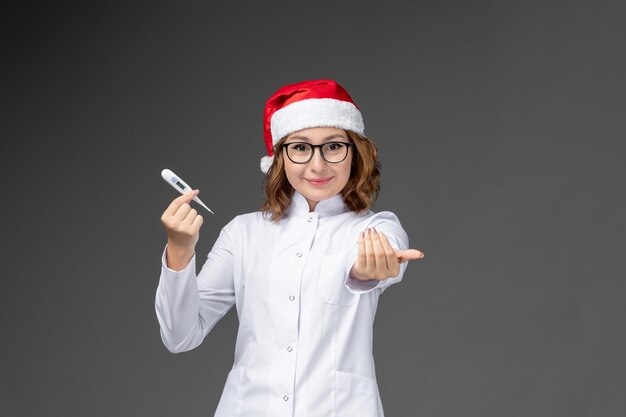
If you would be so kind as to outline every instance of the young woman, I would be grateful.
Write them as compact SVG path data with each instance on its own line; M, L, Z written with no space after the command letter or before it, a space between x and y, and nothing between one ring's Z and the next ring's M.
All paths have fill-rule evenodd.
M378 299L385 288L401 280L407 260L421 258L423 253L408 248L408 239L396 216L390 212L373 213L369 210L379 189L379 165L375 145L365 137L361 114L346 91L333 80L315 80L284 86L267 101L265 113L265 137L268 153L261 165L266 174L265 203L261 211L238 216L224 227L197 277L195 270L195 247L203 220L189 204L198 191L190 192L175 199L165 211L161 219L168 236L156 298L156 310L164 344L172 353L194 349L232 306L236 306L239 323L233 366L228 376L215 416L383 417L372 352L373 325Z

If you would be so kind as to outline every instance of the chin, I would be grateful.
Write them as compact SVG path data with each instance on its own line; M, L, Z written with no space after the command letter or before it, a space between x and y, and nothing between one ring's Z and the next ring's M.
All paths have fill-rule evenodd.
M313 192L309 193L303 194L307 199L318 202L321 201L329 199L338 194L336 193L328 193Z

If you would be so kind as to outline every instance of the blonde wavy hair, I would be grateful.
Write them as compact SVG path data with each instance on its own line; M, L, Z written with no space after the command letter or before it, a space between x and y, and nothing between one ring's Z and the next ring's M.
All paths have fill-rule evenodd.
M376 199L380 188L380 165L377 148L371 140L352 131L345 131L353 147L352 163L349 180L340 193L347 208L351 211L362 212L370 208ZM288 135L280 140L274 147L274 160L265 178L264 187L265 201L261 209L264 214L270 217L272 221L277 222L283 217L287 208L291 205L294 189L288 181L284 168L284 158L281 145L285 142Z

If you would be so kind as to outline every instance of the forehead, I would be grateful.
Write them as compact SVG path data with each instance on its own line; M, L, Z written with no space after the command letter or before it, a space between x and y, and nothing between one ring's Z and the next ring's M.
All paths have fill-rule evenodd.
M287 139L313 143L316 142L322 142L326 141L347 139L347 136L345 130L331 127L318 127L316 128L309 128L298 131L288 135Z

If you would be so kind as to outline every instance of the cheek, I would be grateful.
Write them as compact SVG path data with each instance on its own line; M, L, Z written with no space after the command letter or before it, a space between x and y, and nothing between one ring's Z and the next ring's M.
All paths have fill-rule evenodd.
M343 176L344 177L346 182L349 180L351 174L352 162L352 158L348 158L350 159L346 161L346 165L343 168L342 172Z
M293 164L288 164L286 163L284 168L285 174L290 184L293 186L295 181L297 181L299 175L299 171L297 166L293 166Z
M349 163L344 167L336 172L338 179L340 179L340 183L338 185L340 190L342 190L347 184L350 178L351 168L351 164Z

